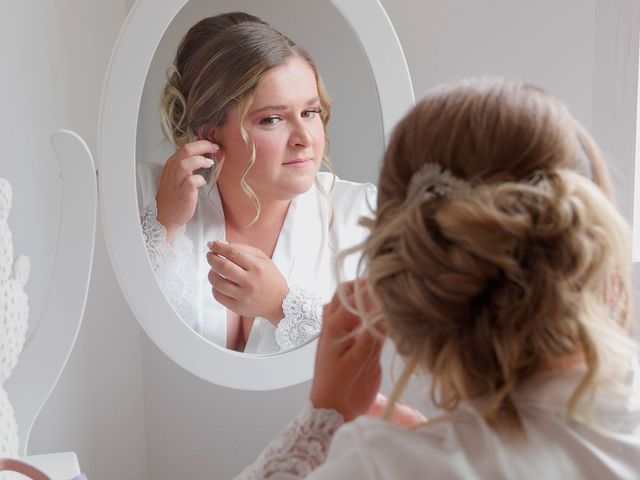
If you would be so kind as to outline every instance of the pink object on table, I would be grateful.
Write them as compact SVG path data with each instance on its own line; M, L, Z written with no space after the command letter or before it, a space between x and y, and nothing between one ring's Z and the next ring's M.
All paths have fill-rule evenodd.
M15 459L6 458L4 459L0 459L0 471L13 471L25 475L33 480L51 480L51 478L39 469L23 461ZM86 475L82 474L69 480L87 480Z

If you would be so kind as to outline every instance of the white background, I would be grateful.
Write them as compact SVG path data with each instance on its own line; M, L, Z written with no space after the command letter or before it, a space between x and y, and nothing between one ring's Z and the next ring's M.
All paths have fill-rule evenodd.
M162 355L144 336L126 305L112 271L99 224L91 287L83 326L68 365L33 431L30 454L69 450L77 451L82 468L91 480L132 479L225 478L239 471L298 410L309 388L307 384L272 392L245 393L210 385L186 373ZM52 261L57 199L59 195L58 170L47 140L52 129L64 127L77 131L95 153L97 116L102 82L114 40L132 2L128 0L72 0L16 2L2 0L0 18L2 116L0 122L0 175L9 179L14 187L14 206L10 220L17 254L26 253L34 260L29 289L34 324L42 313ZM633 148L620 147L615 132L601 120L609 104L601 88L604 81L597 64L604 54L596 48L596 38L612 34L596 30L597 14L617 2L588 0L448 0L383 1L406 53L417 97L435 84L463 76L489 73L516 77L541 85L566 101L572 111L616 157L619 197L624 213L631 215L631 197L623 176L633 174ZM304 17L309 29L331 32L329 26ZM373 160L365 166L374 178L379 164Z

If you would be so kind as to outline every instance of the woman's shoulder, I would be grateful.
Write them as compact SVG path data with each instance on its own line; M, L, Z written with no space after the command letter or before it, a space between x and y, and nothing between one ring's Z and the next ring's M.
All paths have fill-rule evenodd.
M365 463L369 462L380 478L416 478L424 476L425 472L430 472L434 478L467 478L464 473L474 472L473 468L461 453L466 449L462 435L470 433L467 429L473 430L476 422L473 418L464 416L456 421L422 427L412 430L400 427L390 422L366 416L362 416L340 428L336 434L331 449L337 452L349 447L358 451L361 459ZM404 476L397 477L399 472L405 472ZM476 437L469 441L480 440Z
M377 189L375 185L371 183L362 183L342 179L328 172L319 172L316 177L317 182L325 193L330 196L334 213L345 212L356 212L359 214L366 214L372 210L376 203Z
M399 426L391 422L368 416L361 416L349 424L364 440L372 440L378 437L387 436L402 438L415 442L427 444L432 443L435 449L446 448L448 444L453 442L458 445L461 440L478 430L484 430L481 426L482 420L472 411L459 411L451 414L443 415L442 420L438 419L411 429Z
M143 162L136 165L136 178L138 186L139 203L142 210L155 203L155 197L158 187L159 182L163 169L163 165L154 163Z
M346 195L353 194L368 195L377 191L376 185L368 182L363 183L342 179L335 175L329 172L319 172L316 177L317 181L327 192L332 191L332 196L339 195Z
M371 464L380 474L378 478L400 478L393 472L410 470L415 473L401 478L416 478L427 471L436 478L635 478L640 464L638 453L640 447L636 434L616 435L610 432L582 428L569 420L555 415L546 410L534 416L523 408L524 430L522 437L509 432L497 432L486 424L476 410L464 408L410 431L391 423L368 417L361 417L340 428L335 437L335 450L345 449L350 443L352 449L357 451L362 462Z

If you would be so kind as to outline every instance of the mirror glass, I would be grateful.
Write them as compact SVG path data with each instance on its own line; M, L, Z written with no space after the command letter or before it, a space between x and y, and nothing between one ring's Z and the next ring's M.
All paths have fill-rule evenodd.
M249 349L227 348L226 341L212 341L197 331L177 310L160 286L145 241L139 212L157 188L149 175L143 178L137 174L144 168L161 169L164 162L173 152L160 134L158 105L166 74L180 40L190 27L203 18L231 11L245 11L261 18L305 48L315 60L333 103L332 117L327 129L331 147L330 155L341 182L330 195L332 210L328 209L326 198L311 188L297 195L292 204L314 191L316 205L295 205L294 211L301 219L287 223L291 209L281 215L282 230L299 231L273 241L273 260L290 286L296 284L318 295L317 306L328 299L334 290L331 257L346 246L344 239L359 236L327 234L331 225L356 227L363 199L369 194L365 183L376 179L383 147L395 124L415 102L408 69L398 39L386 13L377 0L272 0L268 1L138 0L133 7L118 38L105 80L100 113L98 149L100 201L106 242L115 273L132 312L146 333L167 356L194 375L221 386L245 390L272 390L305 382L312 376L316 342L305 340L313 337L314 330L305 331L293 348L247 354ZM294 110L301 115L285 118L299 126L305 119L315 119L304 109ZM322 267L322 291L310 282ZM206 275L199 275L201 289L207 289Z
M311 184L296 196L287 212L279 234L277 225L272 260L296 297L291 308L316 309L329 300L336 286L334 268L335 252L362 240L365 231L356 222L375 198L375 189L367 183L376 179L383 150L383 126L377 88L365 53L357 36L337 8L329 1L276 0L267 2L263 0L190 0L169 24L156 49L144 82L137 122L136 157L138 212L143 218L143 230L151 262L161 287L179 317L207 342L248 355L273 355L301 346L314 338L318 331L313 325L298 329L263 318L230 314L227 308L214 299L208 277L210 268L206 256L208 242L223 239L260 246L260 239L226 233L224 215L228 213L229 187L218 189L213 182L200 188L196 210L184 233L179 231L168 250L158 251L151 244L154 214L148 208L154 204L159 179L165 162L176 149L164 138L160 125L160 101L178 45L191 26L204 18L227 12L245 12L257 16L290 38L313 57L332 103L331 116L326 132L330 147L328 155L340 180L331 188L330 173L321 174L323 189ZM254 130L250 113L245 122L249 131L262 136L272 146L281 131L287 130L286 158L307 155L313 148L294 138L296 121L288 116L297 114L298 98L284 76L275 78L276 89L266 90L260 101L268 105L291 102L289 110L264 112L270 120L256 119ZM343 276L352 278L357 258L350 258L344 265ZM312 130L314 111L304 110L304 130ZM258 151L253 168L260 172L260 163L268 158ZM246 259L238 259L234 263L249 272L254 264L242 264ZM236 158L226 158L223 168L231 169ZM249 177L255 190L260 191L260 180ZM283 170L299 172L303 167L288 165ZM231 261L220 254L221 261ZM226 179L221 173L220 184Z

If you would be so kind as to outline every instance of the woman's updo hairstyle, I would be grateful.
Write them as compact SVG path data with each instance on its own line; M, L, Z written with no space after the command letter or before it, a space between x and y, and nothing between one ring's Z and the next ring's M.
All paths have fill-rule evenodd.
M484 399L482 413L491 426L520 429L521 423L511 393L530 376L571 357L585 359L586 374L569 401L568 410L573 414L582 395L603 387L615 387L626 370L633 346L627 334L630 257L626 224L614 207L606 167L594 143L562 103L536 87L500 79L471 79L431 90L397 126L388 147L380 176L376 219L367 223L372 233L362 246L369 291L382 308L379 318L408 366L391 398L391 406L404 387L410 372L417 368L429 371L433 377L431 393L434 403L451 412L463 400ZM409 185L414 191L428 163L465 187L439 193L408 195Z

